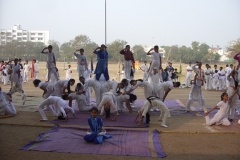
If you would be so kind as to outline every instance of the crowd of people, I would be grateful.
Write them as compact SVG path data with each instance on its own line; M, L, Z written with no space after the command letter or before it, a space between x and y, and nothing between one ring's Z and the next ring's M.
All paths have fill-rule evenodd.
M117 115L121 114L122 110L126 107L131 114L137 96L135 89L139 87L144 89L144 93L145 101L142 107L137 114L135 120L139 125L143 125L144 121L149 124L150 118L150 111L161 111L159 119L162 127L168 127L165 122L170 115L168 107L164 103L169 92L175 87L179 87L178 76L177 70L172 67L171 61L165 69L162 68L162 56L159 52L158 46L155 46L146 53L152 57L149 67L146 60L139 68L143 73L141 79L134 79L135 61L129 45L128 45L118 53L124 56L124 78L119 82L110 79L108 71L108 55L107 48L104 44L96 48L93 52L97 57L97 64L94 72L94 76L91 76L92 70L88 68L88 62L83 48L76 50L73 54L77 59L78 82L72 78L72 70L70 64L66 70L66 80L59 79L58 69L56 63L56 59L51 45L43 49L41 53L47 56L47 65L48 72L47 81L42 81L38 79L37 74L38 72L36 60L33 60L34 64L30 66L27 61L23 66L20 59L14 59L14 64L8 63L1 65L2 71L11 82L11 87L10 91L6 93L0 89L1 103L1 107L0 114L16 114L16 110L13 105L11 98L13 93L18 92L22 95L23 105L25 104L26 96L22 86L22 82L28 82L28 72L34 68L33 77L33 85L43 91L42 96L44 100L38 107L39 112L42 118L41 121L49 121L43 110L48 109L61 120L68 121L68 112L71 111L73 119L76 115L72 103L74 99L76 101L79 111L88 111L90 108L91 116L88 120L89 125L91 129L84 138L87 141L93 141L96 143L101 143L103 139L112 137L106 135L106 131L102 127L102 119L97 115L105 115L106 119L117 120ZM211 70L209 65L206 65L206 70L203 70L201 61L192 66L190 63L187 69L187 87L192 87L189 96L189 100L186 106L186 111L189 111L192 103L196 101L202 106L205 112L207 125L218 124L229 125L233 118L236 106L239 102L238 93L237 72L232 65L225 72L221 67L218 71L214 65L214 70ZM221 97L221 102L211 110L207 111L201 88L205 81L206 90L213 89L221 90L225 84L228 88L227 93L223 93ZM96 100L96 107L92 107L90 87L94 89ZM220 109L213 119L208 118L208 114L218 106ZM195 72L194 77L191 81L191 72ZM75 89L73 92L70 88L75 85ZM218 82L215 82L215 76L218 76ZM228 118L224 117L226 112L228 113ZM230 102L228 107L227 103L228 98ZM99 140L98 136L102 136Z

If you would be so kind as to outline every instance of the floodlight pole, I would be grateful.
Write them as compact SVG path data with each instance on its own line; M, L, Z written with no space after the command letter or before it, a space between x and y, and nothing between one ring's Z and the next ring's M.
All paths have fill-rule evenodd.
M106 22L106 0L105 1L105 45L107 45L107 35Z

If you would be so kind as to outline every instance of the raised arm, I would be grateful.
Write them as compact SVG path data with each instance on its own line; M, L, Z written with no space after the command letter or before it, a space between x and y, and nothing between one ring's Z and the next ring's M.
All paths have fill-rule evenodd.
M152 48L148 51L147 55L151 55L151 53L150 52L155 49L153 48Z
M47 47L45 47L41 52L42 54L46 54L48 52L43 52L47 49L49 48Z
M125 49L126 48L122 49L119 53L124 55L125 53Z
M205 112L205 116L206 116L211 112L217 108L218 108L217 104L216 106L209 110L210 111Z
M238 60L238 56L240 53L240 52L236 54L235 54L233 58L236 60Z
M100 47L98 47L93 51L94 55L99 48L100 50Z

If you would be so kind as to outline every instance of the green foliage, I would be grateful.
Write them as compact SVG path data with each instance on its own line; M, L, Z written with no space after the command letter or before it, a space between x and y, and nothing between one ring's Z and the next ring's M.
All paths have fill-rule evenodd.
M124 49L127 43L126 41L122 40L118 40L120 39L116 40L106 46L108 47L107 50L109 54L109 59L114 60L112 61L118 62L120 60L122 61L124 59L123 54L122 56L119 52L123 49Z
M146 52L145 53L144 49L142 45L136 45L132 47L132 51L134 56L134 59L139 61L143 61L147 59Z
M240 52L240 38L237 39L237 40L230 42L230 46L226 48L228 49L227 50L229 53L228 57L231 58L237 53Z

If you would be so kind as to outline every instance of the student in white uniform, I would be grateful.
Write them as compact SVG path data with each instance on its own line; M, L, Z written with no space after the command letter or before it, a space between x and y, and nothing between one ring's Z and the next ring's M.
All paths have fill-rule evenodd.
M62 95L67 94L70 94L71 92L70 86L73 86L75 82L75 80L73 79L69 79L71 80L58 80L54 85L54 89L55 93L58 97L62 97ZM66 88L68 92L66 93Z
M153 88L154 95L157 96L158 96L157 90L156 90L158 85L160 84L160 80L162 75L159 73L156 67L154 67L153 72L154 73L150 73L149 72L150 76L148 80L148 82L152 84Z
M225 73L226 77L226 87L228 88L230 86L230 82L231 81L227 80L228 75L232 72L233 68L233 64L230 64L230 67L227 67L225 70L226 75Z
M84 84L84 89L82 89L86 92L89 88L89 87L93 87L95 93L96 103L97 107L100 103L101 99L102 96L101 95L101 87L102 87L99 81L98 81L94 79L87 79L86 81L84 77L80 77L80 81Z
M43 90L43 96L42 94L43 99L45 99L49 97L54 91L53 87L54 85L50 82L43 82L38 79L35 79L33 82L34 86L37 87L38 87Z
M205 90L210 90L210 76L211 70L209 65L207 63L206 65L206 69L204 70L204 74L206 75L204 75L206 83L205 84Z
M84 105L89 106L91 105L91 89L89 88L85 91L86 100L86 104ZM89 69L87 68L84 72L84 76L82 76L86 78L84 79L87 80L91 78L91 69Z
M206 111L205 101L203 96L202 95L202 90L201 88L203 84L204 78L205 80L204 76L204 72L202 68L201 69L202 63L200 62L198 62L198 67L195 65L192 67L195 73L195 76L194 81L192 85L192 88L189 95L189 99L186 105L186 111L189 111L190 109L190 107L194 101L197 101L199 105L203 108L204 111Z
M114 104L114 102L116 99L113 93L109 92L105 92L107 93L103 93L101 102L100 103L98 106L99 113L102 109L103 107L104 109L104 110L106 113L106 118L110 118L110 108L112 109L114 113L114 117L110 119L113 121L115 121L117 116L117 107L116 102Z
M219 72L218 70L219 80L219 90L222 91L222 90L224 86L223 87L225 78L225 72L221 66Z
M157 97L159 97L159 99L163 102L164 102L168 94L173 88L174 87L178 87L180 86L180 82L176 82L168 81L166 82L160 83L156 88Z
M229 126L231 124L227 118L226 119L226 114L228 107L228 94L226 93L222 93L221 97L221 101L214 107L210 110L206 112L205 113L206 124L209 125L209 126L214 124L219 125ZM207 115L215 109L217 108L220 108L218 112L216 113L212 119L210 119L209 115Z
M145 116L146 117L147 112L150 110L151 106L157 106L161 112L159 117L159 121L162 121L161 126L167 128L168 126L166 125L166 121L167 117L171 116L170 115L170 112L166 105L157 97L152 96L148 97L146 101L145 101L143 106L140 110L140 112L139 110L135 119L135 123L136 122L139 115L141 115L140 121L139 121L138 125L142 125L143 124L143 120Z
M20 93L22 98L23 104L24 105L25 105L26 99L26 94L25 94L23 89L22 86L22 78L20 74L20 65L18 64L18 60L19 59L15 58L14 63L15 64L11 65L12 69L11 80L11 88L9 92L11 95L15 93L16 92Z
M130 83L132 86L130 90L126 91L125 95L126 94L129 94L134 90L139 87L144 87L144 92L145 98L150 97L148 96L153 96L154 92L153 94L153 88L152 83L151 85L148 81L144 81L141 79L137 79L139 80L131 80Z
M80 48L82 49L77 50L73 53L77 58L77 62L78 60L77 65L78 75L79 77L83 76L84 78L84 72L88 67L88 65L86 57L84 54L84 49ZM80 53L81 54L77 54L78 50Z
M235 110L238 108L239 104L239 95L240 97L239 92L238 83L239 82L235 81L235 74L236 72L234 68L231 73L230 71L230 74L228 74L227 81L227 82L229 85L229 87L227 89L227 93L229 97L229 105L227 113L228 115L228 120L231 122L233 122L234 114L235 114Z
M190 61L189 64L186 69L187 70L186 79L186 87L190 87L188 88L192 87L190 86L190 82L192 77L192 72L193 70L191 66L192 64Z
M75 117L74 113L75 113L74 109L68 106L64 99L66 99L67 95L62 96L64 97L51 96L46 99L38 106L38 110L42 117L43 118L39 121L46 121L48 120L44 112L44 107L47 106L52 106L53 104L54 108L54 110L52 107L48 107L50 108L54 115L58 116L62 114L65 119L67 120L67 115L65 110L70 110L72 112L73 116L73 118Z
M2 70L3 78L3 84L6 85L7 85L8 81L8 75L7 70L5 66L3 66L3 72Z
M142 71L142 79L145 80L147 79L147 72L149 68L148 67L147 62L145 59L144 64L141 65L139 69Z
M112 93L116 96L120 95L121 94L120 90L124 88L124 84L122 83L118 83L114 80L110 81L106 81L102 86L102 93L109 92L111 89L112 91Z
M148 53L146 54L148 55L152 55L152 62L150 68L148 72L147 78L144 80L147 80L148 79L150 75L151 74L148 74L152 72L154 67L157 67L158 71L161 69L162 71L162 60L161 56L159 52L159 48L156 44L156 46L153 47L155 48L150 49ZM150 51L154 50L154 52L152 52Z
M31 70L30 63L29 65L27 60L26 63L24 65L24 69L23 78L23 82L28 82L29 76L29 71Z
M16 115L17 113L15 108L12 102L11 94L7 93L3 91L2 90L0 86L0 115L8 115L6 114Z
M71 65L68 65L68 68L64 69L65 71L66 69L66 80L68 80L72 79L72 72Z
M212 87L214 90L217 90L217 86L219 79L218 71L216 70L214 74L213 75L213 81L212 84L213 82Z
M68 95L69 105L71 108L72 106L72 100L76 100L77 106L78 104L79 111L85 111L89 110L85 107L86 101L85 91L83 91L83 87L81 83L77 83L75 90L75 92L73 92Z
M48 77L47 81L49 81L51 77L52 73L54 77L57 81L59 79L57 73L56 60L54 52L52 52L53 47L51 46L53 45L49 45L49 46L44 48L41 53L43 54L47 54L47 66L46 66L48 70ZM49 51L44 51L47 50Z
M118 111L119 110L121 111L124 107L124 102L125 104L128 109L130 114L132 111L130 102L131 103L133 103L137 98L137 96L133 94L128 94L130 95L122 95L116 96L117 104Z
M33 60L34 64L34 79L33 77L34 80L38 78L38 72L39 74L38 65L35 59Z

